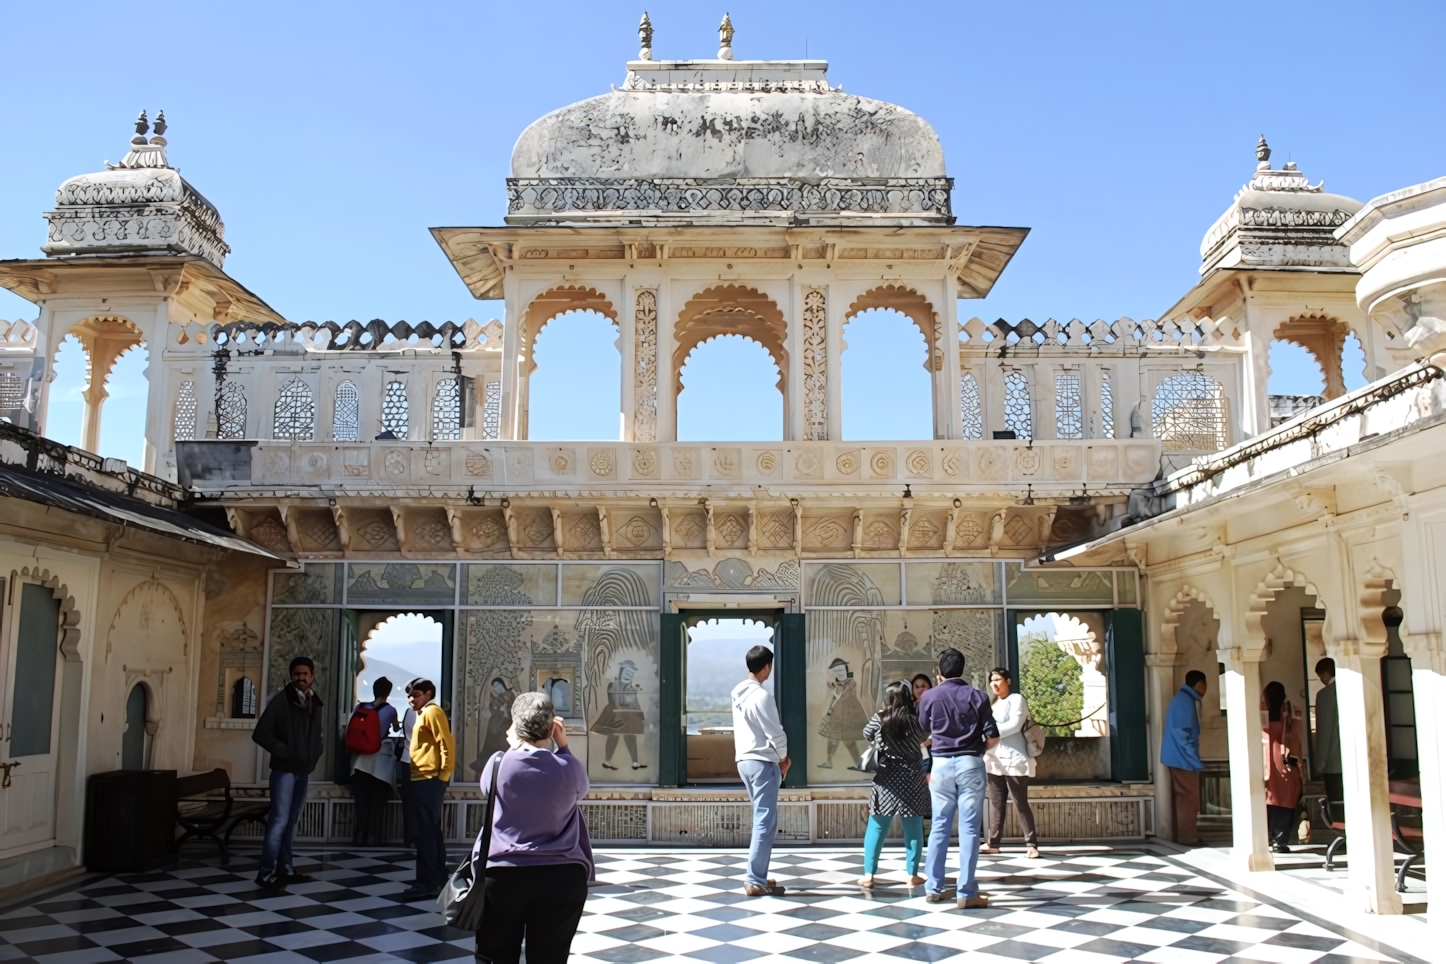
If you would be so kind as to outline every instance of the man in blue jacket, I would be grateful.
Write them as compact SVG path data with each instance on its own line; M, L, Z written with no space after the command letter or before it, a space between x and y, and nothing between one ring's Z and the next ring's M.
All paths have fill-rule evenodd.
M1191 670L1186 675L1184 684L1172 700L1166 712L1160 758L1162 765L1168 768L1171 780L1176 842L1193 846L1201 843L1198 833L1199 790L1200 772L1203 768L1199 754L1200 726L1197 708L1207 689L1207 676L1199 670Z

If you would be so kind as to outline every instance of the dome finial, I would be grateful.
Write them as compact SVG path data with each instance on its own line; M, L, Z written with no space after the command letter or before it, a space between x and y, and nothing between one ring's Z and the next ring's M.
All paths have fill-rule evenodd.
M732 41L735 31L729 15L726 11L725 15L718 29L720 40L720 48L718 54L718 60L733 60Z
M1270 169L1269 160L1272 152L1263 133L1259 139L1255 153L1259 162L1258 169L1266 170Z
M639 60L652 61L652 44L654 31L648 13L644 11L638 27L640 45Z
M155 135L163 138L165 132L168 126L165 119L164 110L159 110L153 127Z
M138 136L143 136L149 131L149 123L147 117L146 110L141 110L135 124L135 131Z

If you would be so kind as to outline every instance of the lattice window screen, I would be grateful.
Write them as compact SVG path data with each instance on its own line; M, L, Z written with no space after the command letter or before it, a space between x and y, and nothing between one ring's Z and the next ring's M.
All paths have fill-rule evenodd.
M280 389L274 409L273 439L310 440L314 437L316 403L313 394L309 387L298 378L294 378Z
M1108 370L1102 370L1100 374L1101 379L1100 398L1101 438L1115 439L1113 404L1113 396L1111 374Z
M1024 439L1032 438L1032 406L1027 378L1022 372L1013 371L1006 374L1004 379L1005 395L1005 427L1015 432L1017 438Z
M241 439L245 437L247 416L247 401L244 388L238 382L228 381L222 386L217 405L217 433L219 439Z
M339 383L334 392L333 421L333 439L337 441L358 441L360 436L359 415L359 393L355 384L349 380Z
M1080 375L1076 372L1061 372L1056 374L1055 385L1056 392L1055 405L1056 437L1060 439L1082 439L1084 435L1083 428L1083 405L1081 391Z
M409 435L409 415L408 400L405 385L399 381L392 381L386 385L383 402L382 428L391 432L399 439L407 439Z
M437 385L432 405L432 435L434 440L459 440L461 436L461 393L458 379L454 377L440 380Z
M966 372L961 375L960 394L962 425L962 438L968 440L982 440L983 426L982 405L977 382L973 374Z
M184 380L181 384L176 401L174 421L174 441L189 441L194 439L198 404L193 380Z
M501 381L487 381L485 387L483 422L483 439L499 439L500 432Z
M1161 440L1165 451L1217 451L1226 447L1225 402L1221 385L1214 378L1199 371L1184 371L1166 378L1157 389L1152 405L1152 424L1155 437Z

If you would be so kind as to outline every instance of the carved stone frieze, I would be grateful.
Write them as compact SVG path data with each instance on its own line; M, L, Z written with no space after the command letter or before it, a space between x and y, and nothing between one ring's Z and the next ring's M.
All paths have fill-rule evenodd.
M804 398L804 439L818 441L828 438L827 395L828 367L826 344L827 340L827 304L824 289L812 288L805 293L802 319Z
M658 327L657 292L652 289L642 289L637 294L634 318L634 392L633 441L652 442L657 438L658 376Z

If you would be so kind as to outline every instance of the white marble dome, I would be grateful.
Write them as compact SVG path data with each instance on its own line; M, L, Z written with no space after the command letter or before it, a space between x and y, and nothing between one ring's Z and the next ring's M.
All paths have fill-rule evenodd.
M711 212L812 211L861 211L938 219L947 217L948 189L943 152L936 132L923 118L899 106L852 95L829 86L823 61L634 61L622 88L554 111L534 122L521 134L512 153L510 212L533 214L614 210L667 210L679 199L696 219L701 210L686 197L675 198L669 187L706 189L726 180L753 189L753 194L711 198ZM801 184L827 184L846 193L826 198L796 194ZM638 183L638 191L609 194L620 182Z

